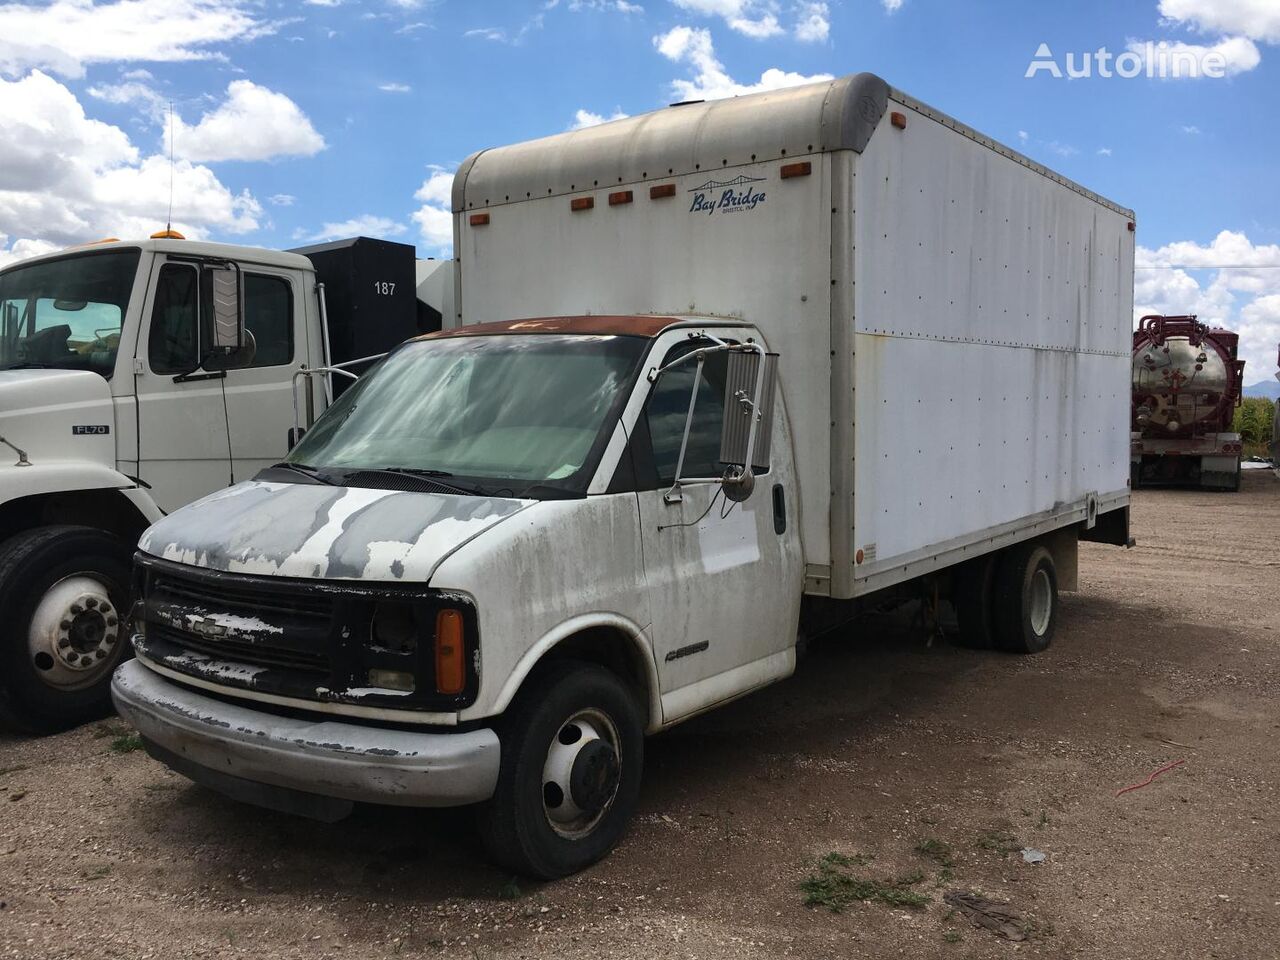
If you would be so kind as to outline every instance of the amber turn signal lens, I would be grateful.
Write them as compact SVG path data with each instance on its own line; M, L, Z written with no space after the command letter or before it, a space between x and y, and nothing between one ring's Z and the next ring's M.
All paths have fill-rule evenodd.
M439 694L454 695L462 693L465 688L465 654L463 638L463 619L461 613L454 609L445 609L438 613L436 623L435 656L436 689Z

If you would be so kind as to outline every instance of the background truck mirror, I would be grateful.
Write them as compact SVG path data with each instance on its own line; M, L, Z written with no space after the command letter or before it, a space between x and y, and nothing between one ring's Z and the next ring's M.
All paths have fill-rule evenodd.
M777 365L777 355L735 350L729 354L724 403L725 416L722 429L720 461L728 467L746 468L747 450L751 450L752 470L740 472L767 472L769 468ZM761 379L761 362L765 365Z
M245 341L245 323L243 303L242 279L238 266L232 265L206 268L211 279L212 303L209 319L210 324L209 347L214 355L228 355L240 351Z

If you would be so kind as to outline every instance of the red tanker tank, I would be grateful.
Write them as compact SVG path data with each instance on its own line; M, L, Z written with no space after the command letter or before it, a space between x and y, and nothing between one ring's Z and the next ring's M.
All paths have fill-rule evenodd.
M1231 431L1233 417L1242 395L1244 361L1237 360L1238 334L1220 329L1211 329L1192 316L1143 316L1134 337L1132 361L1131 486L1167 483L1189 483L1208 488L1239 490L1241 437Z

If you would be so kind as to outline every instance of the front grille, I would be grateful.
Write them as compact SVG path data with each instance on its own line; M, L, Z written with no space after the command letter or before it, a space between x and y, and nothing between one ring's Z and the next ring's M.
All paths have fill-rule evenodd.
M325 581L219 572L166 561L138 553L135 583L142 601L134 641L140 655L165 668L198 680L297 699L418 710L458 709L473 703L478 692L478 625L473 607L454 598L446 599L418 585ZM462 610L469 668L464 692L440 695L435 688L434 631L438 611L445 606ZM417 630L405 642L394 645L375 641L375 615L388 603ZM416 689L409 695L369 688L371 669L412 674Z
M209 657L254 666L277 667L321 673L327 676L330 664L327 655L322 651L308 653L290 650L276 646L224 638L210 639L200 638L188 632L177 630L165 625L152 623L148 625L147 641L156 640Z
M146 589L146 616L149 634L161 641L209 657L253 666L280 667L328 673L330 666L328 637L333 618L333 600L323 593L284 591L256 581L163 569L153 571Z

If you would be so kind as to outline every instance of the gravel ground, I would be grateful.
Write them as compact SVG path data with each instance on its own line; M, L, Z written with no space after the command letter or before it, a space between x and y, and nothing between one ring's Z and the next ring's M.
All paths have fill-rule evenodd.
M1240 494L1140 490L1134 498L1135 550L1082 546L1080 593L1066 596L1054 648L1032 659L971 652L927 640L899 620L870 620L816 647L793 679L650 741L640 817L609 860L574 878L543 886L515 880L480 860L466 810L426 813L362 808L347 822L326 826L234 804L172 775L134 746L118 720L45 739L0 739L0 957L114 958L275 957L907 957L1274 958L1280 955L1280 758L1275 747L1280 718L1280 484L1269 471L1251 471ZM839 912L806 904L800 885L831 852L850 858L834 870L869 882L859 893L918 894L923 905L854 900ZM954 914L941 898L950 889L979 891L1019 913L1030 938L1012 944ZM1118 799L1115 791L1178 759L1186 763ZM1047 854L1038 866L1023 862L1023 846Z

